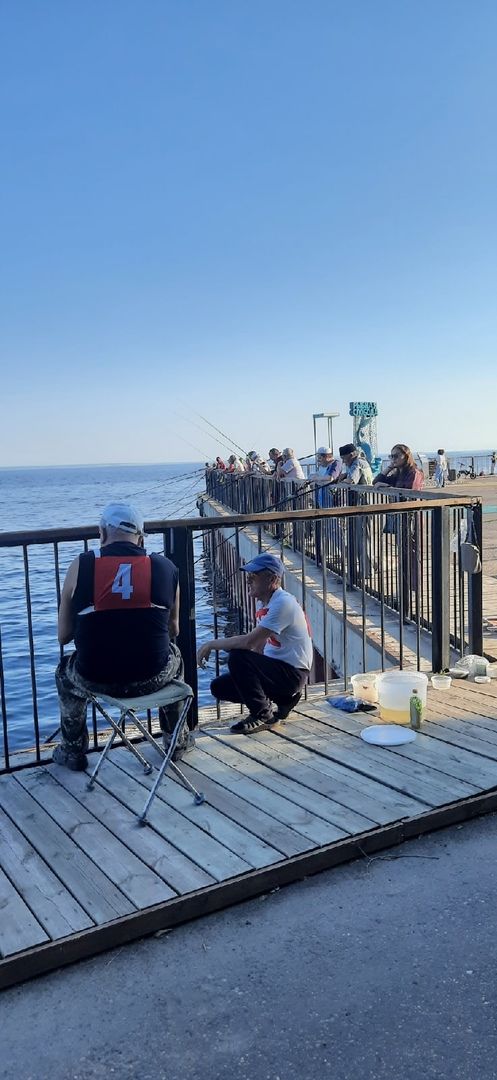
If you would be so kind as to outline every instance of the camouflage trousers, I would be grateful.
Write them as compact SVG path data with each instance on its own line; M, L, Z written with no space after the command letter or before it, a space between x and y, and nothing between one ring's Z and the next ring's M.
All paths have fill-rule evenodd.
M179 648L171 642L167 664L161 671L151 678L122 686L92 683L81 676L76 670L76 652L63 657L55 672L55 678L59 699L62 740L63 747L73 753L84 753L88 749L89 741L86 718L89 695L102 693L110 696L125 697L134 697L152 693L162 688L175 678L183 679L184 673L183 661ZM183 703L178 702L159 709L159 718L162 731L169 733L173 731L179 717Z

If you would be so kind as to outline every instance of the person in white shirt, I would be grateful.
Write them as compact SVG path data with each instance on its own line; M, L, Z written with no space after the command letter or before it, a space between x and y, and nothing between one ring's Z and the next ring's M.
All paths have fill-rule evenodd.
M295 455L295 452L292 448L288 447L282 450L283 463L278 465L276 470L278 478L283 479L305 479L304 473L300 464Z
M437 487L444 488L448 475L448 465L444 448L439 448L437 451L437 461L434 473L434 480Z
M228 651L228 673L219 676L211 682L211 692L216 699L244 704L249 710L249 715L231 726L231 731L238 734L249 734L270 728L277 722L286 718L299 701L313 661L313 645L305 614L295 598L280 586L284 568L280 560L269 553L261 553L242 568L247 574L250 595L256 600L256 627L249 633L228 638L208 640L198 651L198 664L204 667L212 651ZM273 703L278 707L274 712Z

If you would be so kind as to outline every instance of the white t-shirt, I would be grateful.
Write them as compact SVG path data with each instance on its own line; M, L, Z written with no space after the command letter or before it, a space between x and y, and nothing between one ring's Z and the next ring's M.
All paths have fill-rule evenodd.
M304 473L300 464L297 459L291 458L285 461L281 467L281 471L285 473L286 478L291 479L304 479Z
M282 588L277 588L266 605L258 601L256 612L257 625L270 629L273 633L264 646L264 655L281 660L299 669L310 670L313 658L313 648L310 632L304 612L295 598Z

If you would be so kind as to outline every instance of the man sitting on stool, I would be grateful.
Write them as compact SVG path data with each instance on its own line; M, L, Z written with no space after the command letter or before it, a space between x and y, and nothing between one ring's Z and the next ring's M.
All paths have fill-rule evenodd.
M179 649L169 638L178 635L179 611L178 569L170 560L159 554L147 555L144 549L143 518L131 504L113 503L106 507L100 518L100 550L82 553L70 565L63 585L58 622L58 638L62 645L75 641L76 651L62 658L55 675L60 704L62 741L53 754L54 761L74 771L84 770L88 764L86 754L89 742L86 724L86 714L89 695L100 693L117 697L135 697L153 693L176 678L183 679L183 662ZM158 710L166 751L182 707L180 702ZM173 756L179 757L194 745L194 732L184 730Z
M248 734L269 728L278 721L286 718L299 701L312 664L313 647L305 614L295 598L280 587L284 568L280 560L269 553L261 553L240 569L247 572L250 595L257 601L256 614L257 625L250 633L223 639L213 639L204 644L198 652L198 661L201 666L213 651L228 651L228 673L215 678L211 684L211 692L216 699L244 704L251 714L230 727L233 733ZM278 709L273 711L273 701Z

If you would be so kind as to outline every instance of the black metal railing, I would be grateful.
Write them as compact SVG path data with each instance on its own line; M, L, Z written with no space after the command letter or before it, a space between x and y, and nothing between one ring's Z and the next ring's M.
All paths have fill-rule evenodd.
M390 664L419 666L423 661L438 671L448 666L452 650L482 653L482 574L469 577L461 573L459 556L463 521L471 513L477 543L481 543L481 504L470 499L388 502L379 500L367 505L361 501L329 509L306 509L146 523L147 549L165 552L179 567L181 596L179 645L185 661L185 678L198 692L196 659L197 639L246 631L252 624L254 614L240 566L259 550L268 548L281 555L288 569L285 582L312 617L316 650L322 661L317 677L328 691L328 679L336 672L346 679L352 670L378 669ZM53 672L62 651L57 644L56 625L62 578L72 558L98 540L97 526L0 534L0 706L1 710L0 773L45 760L59 721ZM100 733L95 713L90 722L92 744L97 747ZM205 593L198 605L200 580ZM206 694L208 676L201 673ZM221 660L216 652L216 672Z

